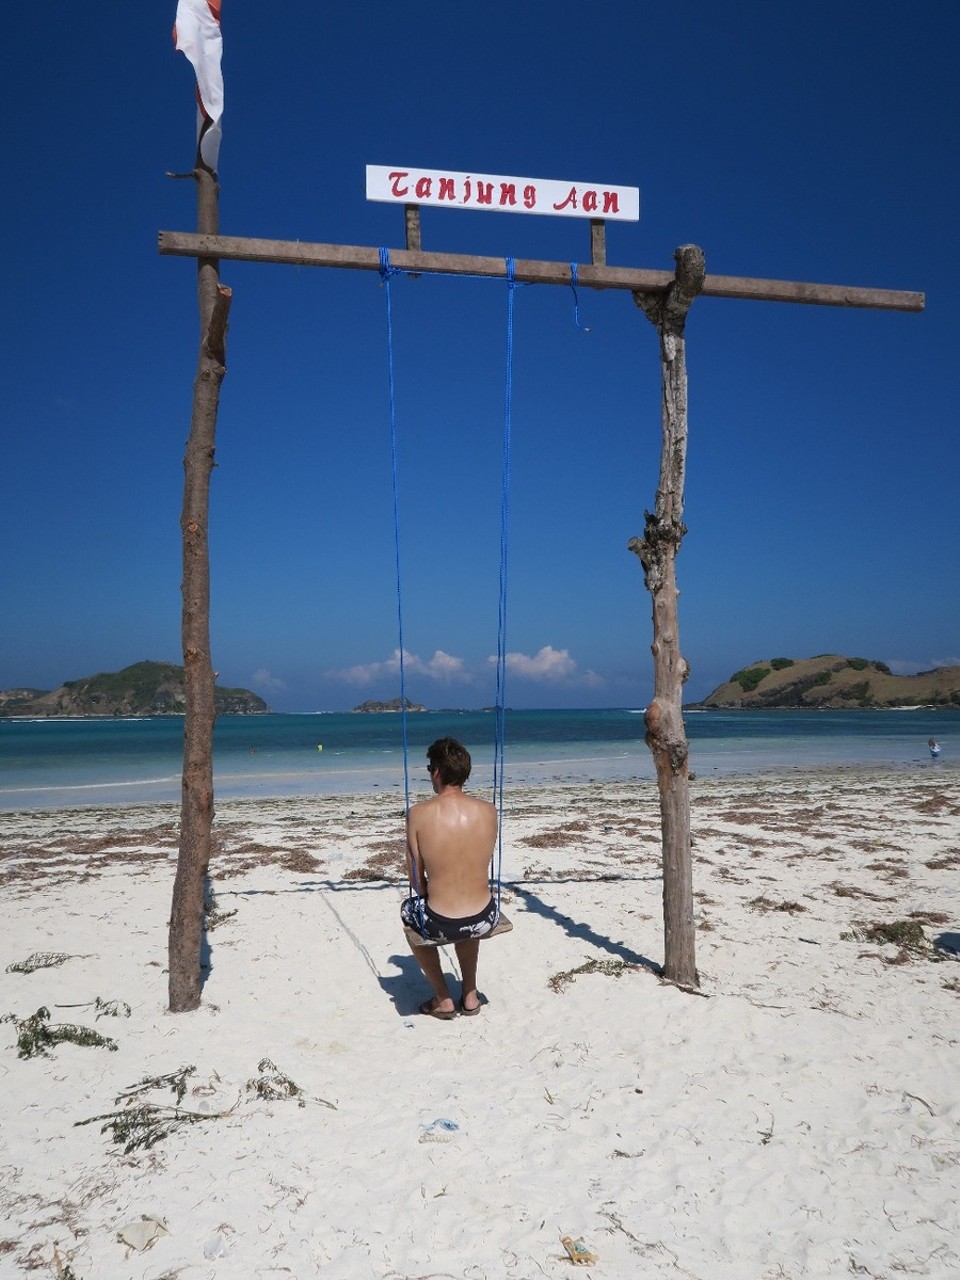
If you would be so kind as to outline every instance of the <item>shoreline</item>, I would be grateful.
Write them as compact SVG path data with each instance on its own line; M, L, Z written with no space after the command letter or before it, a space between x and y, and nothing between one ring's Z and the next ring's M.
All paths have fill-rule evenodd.
M328 769L322 777L284 770L250 776L229 774L214 778L215 804L236 800L305 802L313 798L405 794L402 771L378 765L365 768ZM64 811L180 804L181 777L179 773L158 779L140 779L20 788L0 788L0 817L36 811ZM504 787L506 795L531 786L566 786L615 784L656 785L655 767L649 753L639 763L635 756L572 757L508 764ZM796 775L863 770L881 774L924 773L930 769L956 777L960 762L950 759L925 759L920 755L907 761L803 761L762 764L717 758L710 768L690 770L690 788L711 780L753 778L775 781ZM470 788L479 795L490 788L471 780ZM142 794L126 799L117 794L134 790ZM359 778L369 779L365 785L357 785ZM73 793L87 793L86 801Z
M181 800L182 721L165 719L117 723L104 721L9 725L0 735L0 811ZM397 714L388 715L268 716L223 718L216 726L213 757L214 785L218 799L238 795L273 797L404 789L404 745L392 728ZM930 762L927 739L934 734L944 747L937 767L951 768L960 715L891 714L884 717L822 712L816 715L742 714L703 711L688 715L689 771L698 777L769 773L793 768L840 767L856 762L922 767ZM584 780L653 779L655 769L638 710L517 713L506 746L504 779L506 787ZM416 720L408 757L409 777L416 782L427 740L451 730L471 747L474 781L482 789L493 777L494 744L490 739L491 717L483 712L452 721L444 714L428 713Z

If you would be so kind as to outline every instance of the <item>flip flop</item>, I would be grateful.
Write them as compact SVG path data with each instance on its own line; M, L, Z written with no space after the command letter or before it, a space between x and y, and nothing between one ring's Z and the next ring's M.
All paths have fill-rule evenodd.
M457 1015L456 1009L447 1011L443 1011L433 1007L433 1000L426 1000L419 1007L419 1013L426 1016L430 1016L440 1020L453 1020Z
M461 998L458 1005L458 1010L461 1015L467 1017L473 1017L480 1013L482 1006L482 1002L479 1002L474 1008L467 1008L462 997Z

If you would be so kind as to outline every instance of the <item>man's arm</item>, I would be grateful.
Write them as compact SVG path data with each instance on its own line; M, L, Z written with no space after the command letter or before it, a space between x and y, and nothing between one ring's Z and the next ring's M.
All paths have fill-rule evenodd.
M418 831L415 819L415 806L408 812L407 821L407 872L415 891L421 896L426 897L426 874L422 858L419 849Z

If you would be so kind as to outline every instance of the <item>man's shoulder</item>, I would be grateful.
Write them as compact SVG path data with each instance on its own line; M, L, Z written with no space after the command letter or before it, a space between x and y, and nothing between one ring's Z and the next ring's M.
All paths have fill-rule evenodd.
M418 814L422 814L425 810L436 804L438 796L432 796L414 802L410 807L407 815L412 818Z
M477 820L497 821L497 810L495 805L489 801L480 797L474 796L464 797L469 803L471 809Z

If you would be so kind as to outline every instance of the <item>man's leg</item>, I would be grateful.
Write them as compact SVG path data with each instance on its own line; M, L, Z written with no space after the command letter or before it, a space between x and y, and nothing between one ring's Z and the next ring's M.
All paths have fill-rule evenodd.
M462 976L462 1002L465 1009L469 1011L478 1007L480 1002L476 987L477 983L477 972L479 952L479 940L475 939L454 944Z
M434 993L433 1007L442 1012L453 1012L455 1007L442 971L439 947L419 947L411 944L411 950ZM474 974L476 963L474 962Z

